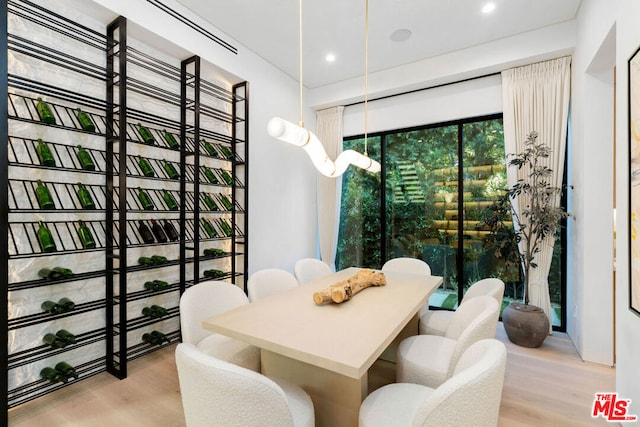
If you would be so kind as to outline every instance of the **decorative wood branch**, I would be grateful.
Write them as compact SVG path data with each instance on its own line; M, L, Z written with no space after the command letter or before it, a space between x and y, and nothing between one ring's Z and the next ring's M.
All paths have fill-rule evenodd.
M367 269L363 269L346 280L336 283L321 291L313 293L313 297L315 304L320 305L329 302L340 303L349 300L356 294L362 290L370 286L382 286L386 285L386 280L384 274Z

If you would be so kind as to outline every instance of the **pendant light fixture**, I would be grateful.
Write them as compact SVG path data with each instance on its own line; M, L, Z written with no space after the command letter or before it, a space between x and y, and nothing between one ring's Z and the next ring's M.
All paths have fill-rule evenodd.
M382 169L378 162L368 157L367 148L367 134L368 110L367 106L368 78L368 0L366 0L365 23L365 91L364 105L365 127L364 139L365 147L364 155L352 150L344 150L334 162L329 158L322 144L314 133L304 128L302 100L303 85L302 72L302 0L299 0L299 81L300 125L296 125L279 117L272 118L268 124L268 132L271 136L304 149L319 172L328 177L337 177L342 175L350 164L372 172L378 172Z

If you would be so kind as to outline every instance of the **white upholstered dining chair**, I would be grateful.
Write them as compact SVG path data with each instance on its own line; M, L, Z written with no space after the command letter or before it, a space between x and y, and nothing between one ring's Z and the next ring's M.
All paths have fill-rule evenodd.
M419 274L431 275L431 270L429 265L425 262L419 259L413 258L403 257L391 259L384 263L382 267L382 272L391 271L403 272Z
M448 326L453 318L455 311L443 310L430 310L427 306L419 312L420 321L419 326L420 334L433 335L439 335L443 336L446 332ZM503 280L496 278L486 278L476 282L469 287L464 295L461 304L469 299L477 296L486 295L493 297L501 306L505 287Z
M215 357L255 371L260 373L260 349L256 347L220 334L205 330L202 326L202 321L212 316L249 303L246 295L238 286L222 281L206 281L195 284L187 289L180 298L180 322L182 338L182 342L192 344L205 353Z
M397 382L407 382L420 384L431 387L437 387L451 376L460 356L472 344L482 339L494 338L499 314L499 305L493 297L487 296L479 296L468 300L461 304L448 327L444 336L430 335L418 335L404 339L400 344L397 351L397 365L396 376Z
M332 274L332 269L328 264L318 259L312 258L304 258L297 261L294 266L294 273L300 285L302 285L318 278Z
M187 427L223 426L228 427L313 427L315 423L313 403L307 393L299 387L286 381L266 377L260 374L202 353L194 345L182 343L177 346L175 354L182 402Z
M506 346L496 339L484 339L473 344L463 353L456 365L451 378L436 388L410 383L396 383L387 385L371 393L362 403L359 414L359 427L407 427L411 426L432 427L453 427L466 426L495 427L498 423L499 412L506 364Z
M298 281L294 275L285 270L276 268L269 268L254 272L247 281L247 285L249 301L253 302L258 300L285 290L297 287L299 285Z

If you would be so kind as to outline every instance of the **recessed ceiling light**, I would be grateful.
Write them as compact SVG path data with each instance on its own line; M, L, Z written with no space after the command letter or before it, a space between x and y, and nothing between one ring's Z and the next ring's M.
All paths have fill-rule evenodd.
M488 3L483 6L482 11L483 13L487 14L493 11L495 8L496 7L495 3Z
M325 60L330 63L334 62L336 59L336 58L335 54L331 53L329 53L325 56Z
M390 39L395 42L402 42L407 40L412 36L412 32L410 30L406 29L399 29L395 31L390 35Z

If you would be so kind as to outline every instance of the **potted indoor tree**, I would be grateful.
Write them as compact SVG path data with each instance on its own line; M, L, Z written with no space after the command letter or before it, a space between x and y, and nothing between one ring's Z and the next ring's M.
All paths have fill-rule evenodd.
M551 148L544 143L538 142L538 134L534 131L529 134L522 152L508 155L508 166L525 170L525 178L519 178L515 184L507 189L503 198L488 208L484 220L496 236L501 235L513 240L497 247L496 257L504 257L504 249L518 247L517 255L524 275L524 288L522 302L513 302L503 309L502 318L506 333L511 341L524 347L539 347L549 333L549 319L542 309L529 303L531 270L537 268L535 259L546 239L556 234L561 220L569 215L562 207L556 205L557 196L562 192L562 187L553 186L549 180L553 172L542 160L549 157ZM502 222L505 218L505 214L509 215L513 222L513 231L506 234ZM517 197L524 197L527 205L519 209L517 205Z

